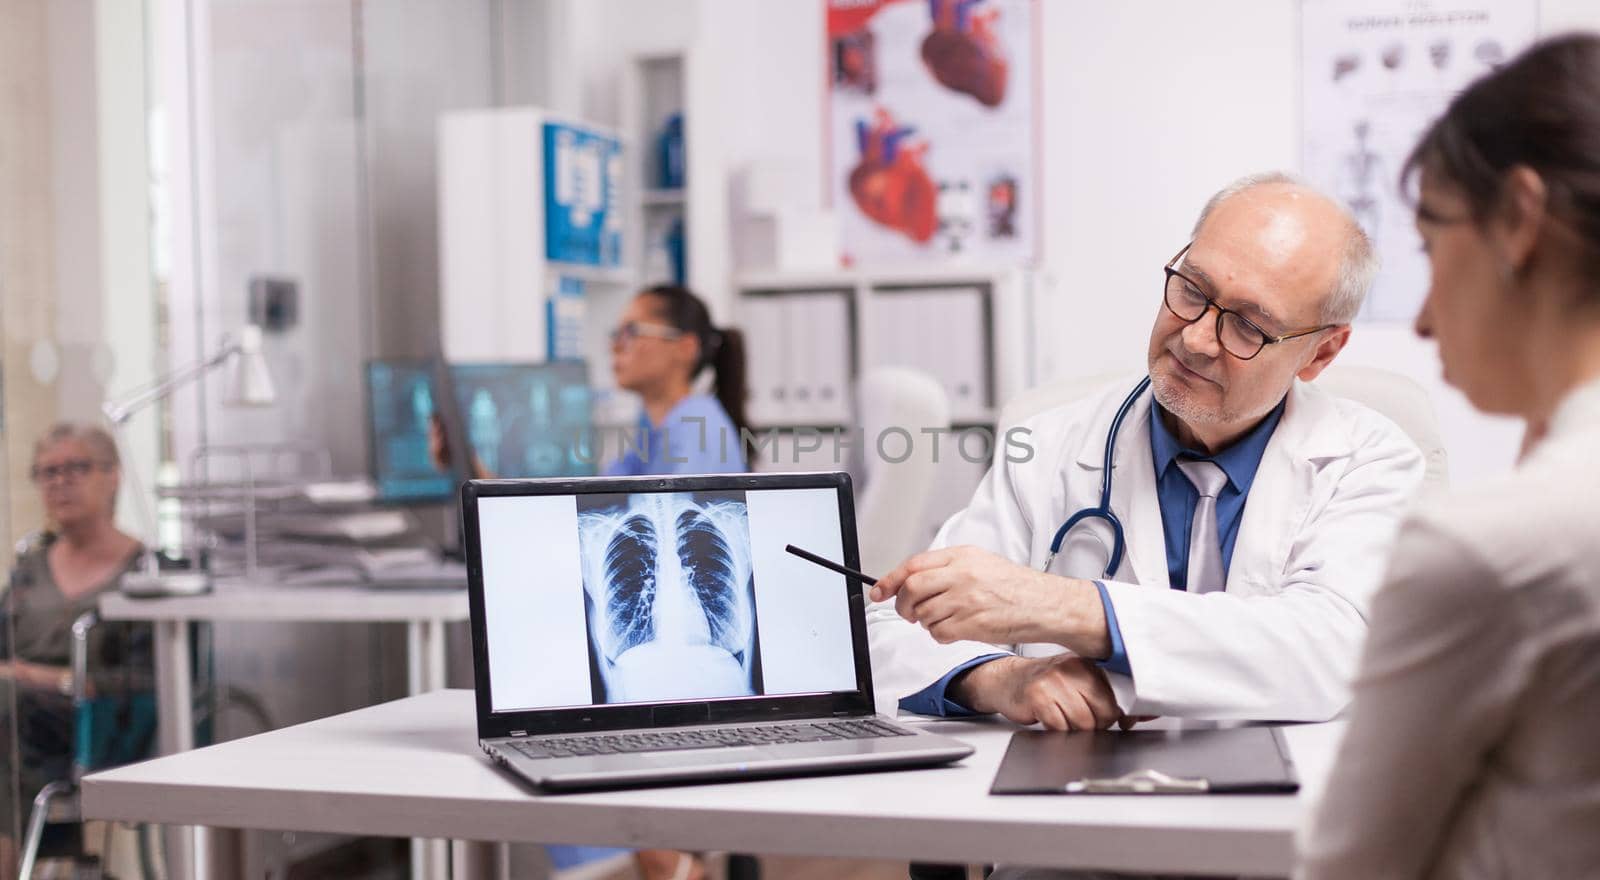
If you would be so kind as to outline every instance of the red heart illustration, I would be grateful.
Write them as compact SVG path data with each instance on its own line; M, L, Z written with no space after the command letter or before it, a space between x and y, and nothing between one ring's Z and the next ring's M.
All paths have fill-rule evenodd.
M874 125L869 129L864 120L857 123L858 141L862 152L861 159L849 175L849 188L855 202L865 215L879 224L901 232L920 244L929 241L937 228L937 189L921 161L929 146L924 142L911 143L906 140L914 129L896 126L891 116L881 108L875 115Z
M989 9L974 14L970 11L978 0L930 0L934 27L921 44L921 56L934 78L947 88L969 95L988 107L997 107L1005 98L1008 79L1008 65L995 30L999 10Z

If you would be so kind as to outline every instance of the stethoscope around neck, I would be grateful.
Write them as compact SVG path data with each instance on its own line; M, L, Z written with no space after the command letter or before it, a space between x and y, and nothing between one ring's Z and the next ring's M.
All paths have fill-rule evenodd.
M1125 536L1122 524L1111 508L1111 499L1115 445L1122 424L1140 396L1150 385L1150 378L1146 375L1122 402L1111 423L1105 442L1101 492L1098 505L1077 511L1061 525L1054 535L1043 568L1047 572L1069 533L1076 525L1089 520L1101 519L1110 525L1113 540L1110 556L1102 576L1110 578L1119 566L1125 549Z

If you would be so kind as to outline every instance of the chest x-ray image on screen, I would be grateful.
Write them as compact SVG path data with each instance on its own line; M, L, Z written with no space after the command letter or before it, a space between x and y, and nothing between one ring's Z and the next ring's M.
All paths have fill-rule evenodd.
M435 365L429 361L373 360L366 365L369 454L372 475L380 499L386 502L440 503L450 501L457 483L448 468L440 465L430 450L431 421L437 416L439 393L435 385Z
M705 492L596 495L579 497L578 526L592 681L596 702L608 703L752 696L763 693L747 506L742 492Z

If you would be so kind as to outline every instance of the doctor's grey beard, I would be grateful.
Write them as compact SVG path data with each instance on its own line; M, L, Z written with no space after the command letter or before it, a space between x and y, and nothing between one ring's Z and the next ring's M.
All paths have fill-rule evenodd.
M1256 421L1263 417L1276 406L1278 398L1274 398L1257 413L1242 413L1223 407L1215 407L1201 404L1176 383L1168 380L1164 367L1158 368L1153 364L1150 372L1152 393L1155 399L1163 408L1192 429L1201 426L1232 425Z

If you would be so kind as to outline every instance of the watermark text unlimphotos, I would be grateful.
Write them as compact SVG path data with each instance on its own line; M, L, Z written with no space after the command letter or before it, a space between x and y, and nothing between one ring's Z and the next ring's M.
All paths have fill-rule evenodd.
M877 430L872 437L861 427L724 428L708 426L704 417L684 417L678 427L576 427L567 436L543 442L565 446L563 458L594 465L628 455L667 463L710 462L732 463L738 460L740 451L750 466L808 463L844 466L862 460L898 464L923 456L935 463L957 458L973 464L987 464L1001 457L1008 463L1024 463L1034 458L1030 429L1012 426L1001 438L987 426L959 427L890 425Z

